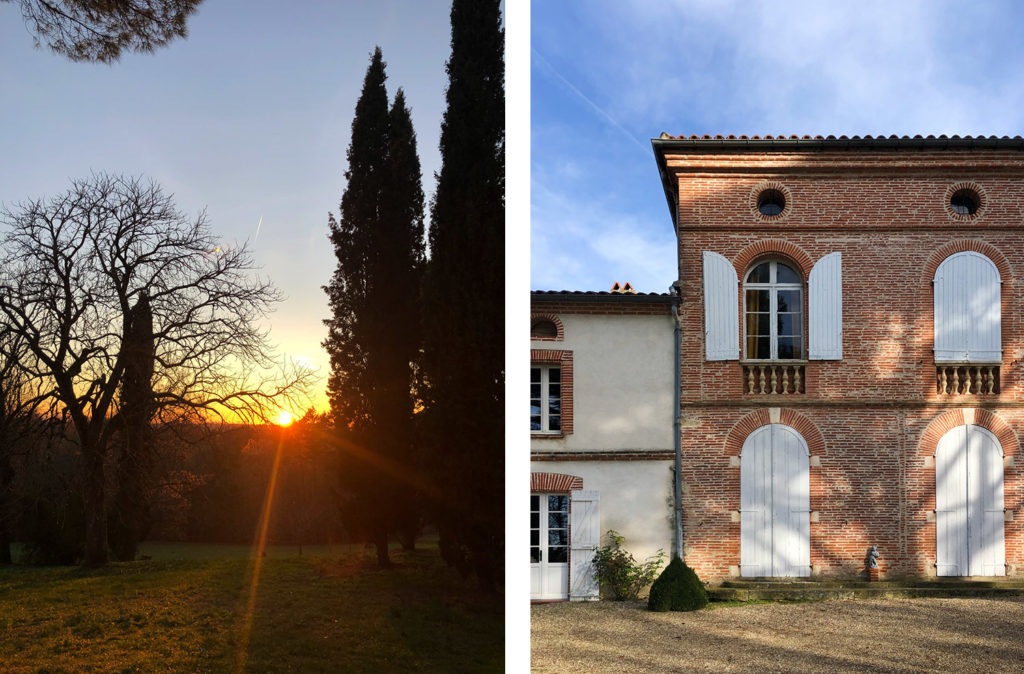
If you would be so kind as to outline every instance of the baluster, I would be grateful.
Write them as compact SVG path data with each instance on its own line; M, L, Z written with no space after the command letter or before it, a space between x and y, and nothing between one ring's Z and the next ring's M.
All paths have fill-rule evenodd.
M992 367L991 366L986 368L988 374L987 387L987 394L994 394L995 381L995 377L998 373L998 368Z
M766 383L765 370L764 366L759 365L757 366L759 373L759 385L761 394L766 394Z
M939 370L939 376L940 394L948 394L948 384L946 372L946 368L942 366Z
M801 366L795 366L794 369L794 393L800 394L801 390Z
M789 367L785 365L782 369L782 393L787 395L789 387Z
M771 368L771 393L776 395L777 391L777 366L772 365Z
M952 375L951 394L959 394L959 368L952 368Z
M753 394L755 391L755 384L754 371L753 367L746 366L748 383L748 393Z

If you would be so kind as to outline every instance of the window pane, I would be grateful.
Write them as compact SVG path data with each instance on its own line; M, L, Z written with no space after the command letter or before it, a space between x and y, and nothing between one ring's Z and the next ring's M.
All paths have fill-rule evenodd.
M549 371L549 382L554 383L560 382L560 368L556 367L550 367L548 373Z
M567 513L563 512L556 512L548 514L548 527L552 529L564 529L567 527L568 517Z
M563 563L567 562L567 547L555 547L548 549L548 563Z
M568 546L568 532L565 530L548 530L548 544L551 546Z
M801 334L801 314L793 313L780 314L777 316L777 334L780 336L797 336Z
M780 337L778 340L778 359L802 359L802 341L800 337Z
M770 309L770 295L768 290L746 289L746 312L768 312Z
M530 503L531 511L539 511L540 497L539 495L531 495L530 499Z
M531 512L531 523L530 525L532 529L538 529L540 520L538 512Z
M534 383L539 383L541 380L541 371L539 367L531 367L531 377L530 381Z
M539 399L541 395L541 384L537 383L532 383L530 386L530 393L531 399Z
M530 412L532 416L537 416L541 414L541 407L538 401L531 401Z
M537 547L530 547L530 563L540 563L540 549Z
M778 290L778 303L777 310L780 312L800 312L802 309L801 294L801 290Z
M548 422L548 430L553 431L561 431L560 417L556 416L550 416Z
M531 416L531 420L530 423L531 427L531 431L538 431L542 430L541 427L541 420L540 416Z
M560 402L557 398L549 400L548 409L549 415L555 416L560 415Z
M566 495L548 495L548 511L561 511L568 512L568 501L569 497Z
M770 262L765 262L756 266L748 273L746 282L751 283L766 283L770 282Z
M530 533L530 541L531 545L535 546L539 545L539 541L540 533L538 530L532 530Z
M766 313L748 313L746 316L746 334L750 337L767 336L771 333L769 331L770 323L770 314Z
M770 339L768 336L760 337L747 337L747 346L746 357L752 359L770 359Z
M801 278L792 268L785 264L781 263L777 263L777 276L776 281L779 283L801 283Z
M548 394L549 398L557 400L560 399L560 395L561 391L560 384L554 383L548 385Z

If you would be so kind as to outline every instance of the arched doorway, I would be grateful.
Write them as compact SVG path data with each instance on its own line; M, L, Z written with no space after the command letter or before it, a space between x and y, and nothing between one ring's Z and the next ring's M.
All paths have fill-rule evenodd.
M770 424L758 428L746 438L741 451L741 577L801 577L810 575L810 554L809 451L805 439L792 427L782 424Z
M1005 560L1003 494L1003 454L1001 444L992 432L980 426L969 424L950 429L939 439L935 455L936 485L936 568L938 576L1005 576Z

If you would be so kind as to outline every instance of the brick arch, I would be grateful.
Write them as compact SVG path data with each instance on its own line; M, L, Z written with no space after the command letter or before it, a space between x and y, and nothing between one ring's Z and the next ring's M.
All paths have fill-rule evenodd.
M799 247L791 242L779 239L765 239L749 245L742 250L732 261L742 285L747 270L754 261L763 257L782 256L787 258L796 264L805 283L814 264L808 254Z
M564 341L564 327L558 316L551 314L532 313L531 316L531 326L539 320L550 320L556 327L556 337L536 337L531 334L530 341Z
M759 428L772 423L770 411L765 408L750 413L741 418L730 430L727 435L725 445L725 455L730 456L739 456L745 441L749 435ZM825 456L825 444L823 436L815 424L808 418L794 410L783 408L780 412L779 423L787 425L795 429L803 438L807 444L811 456Z
M966 408L945 412L931 421L922 434L918 449L919 456L934 456L939 441L947 432L957 427L967 424L976 425L991 431L999 441L1005 456L1013 456L1018 452L1019 444L1016 434L1007 422L990 410L975 408Z
M999 249L987 242L978 240L962 239L945 244L931 254L924 268L925 280L930 283L933 281L938 267L944 260L955 253L971 251L980 253L992 261L996 266L1002 281L1007 281L1011 275L1011 268L1007 259Z
M583 488L583 478L566 474L552 473L541 473L535 472L531 474L531 492L562 493L579 490Z

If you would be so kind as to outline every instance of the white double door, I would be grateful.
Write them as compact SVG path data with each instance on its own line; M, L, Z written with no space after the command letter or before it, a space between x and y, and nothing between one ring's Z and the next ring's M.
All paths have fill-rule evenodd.
M552 600L568 598L569 588L569 502L570 498L568 494L531 494L530 566L531 570L531 600Z
M796 430L784 424L770 424L756 430L748 436L741 451L741 577L801 577L810 575L810 554L809 451L806 443Z
M989 430L973 425L963 425L950 430L940 439L935 454L936 488L936 567L938 576L1005 576L1003 476L1003 455L1000 443Z

